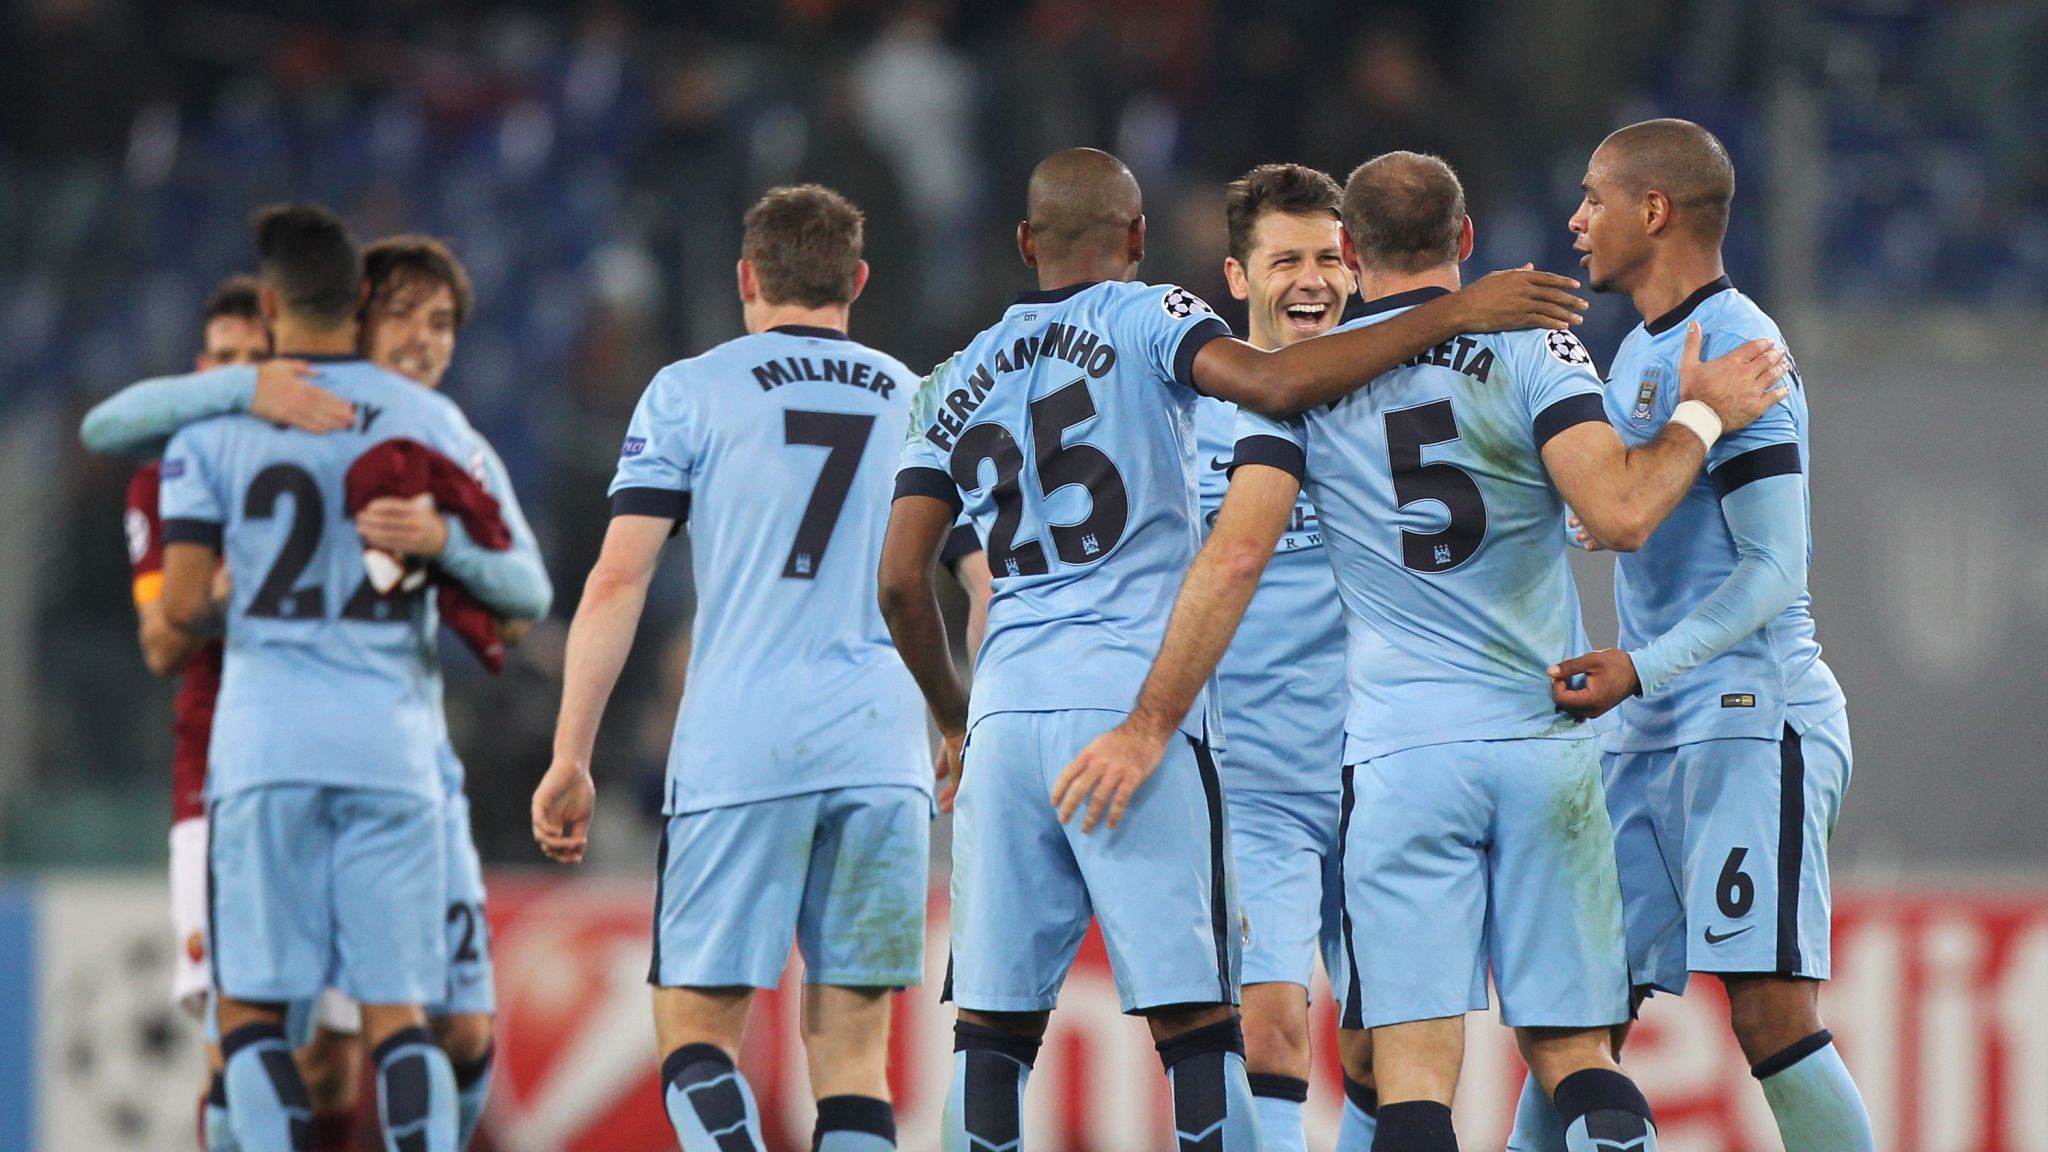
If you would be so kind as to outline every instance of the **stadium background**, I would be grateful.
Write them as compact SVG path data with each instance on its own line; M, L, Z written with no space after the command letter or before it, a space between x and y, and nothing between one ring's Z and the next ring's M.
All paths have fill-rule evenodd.
M739 332L731 279L741 210L763 187L800 178L834 184L866 208L873 284L854 312L855 334L921 367L948 353L1028 280L1009 239L1029 166L1051 148L1084 142L1116 150L1144 181L1153 236L1146 278L1180 280L1238 319L1222 285L1221 181L1260 160L1301 160L1337 173L1391 146L1441 152L1465 177L1480 238L1474 266L1574 267L1565 226L1588 152L1611 127L1659 113L1700 119L1727 141L1740 174L1730 272L1784 323L1813 392L1816 595L1823 643L1852 700L1859 771L1835 849L1841 892L1832 1016L1888 1149L1923 1152L2048 1149L2048 712L2048 382L2033 349L2048 310L2048 5L2010 0L1507 0L1459 5L1252 0L695 0L619 3L9 0L0 9L0 659L0 1148L186 1148L197 1064L189 1027L164 1004L170 944L162 892L171 691L148 676L136 652L119 521L126 466L84 456L73 431L84 408L126 382L190 365L199 303L219 277L252 264L245 221L258 203L312 197L341 208L363 238L418 228L450 238L479 291L446 387L505 455L548 555L559 603L498 680L451 652L449 705L493 882L506 1062L487 1135L505 1150L672 1147L656 1110L642 979L655 802L691 614L684 546L673 547L598 751L602 809L590 863L576 880L543 869L526 833L526 798L546 762L565 624L605 523L604 487L630 407L654 368ZM1060 1042L1032 1087L1039 1146L1122 1151L1156 1144L1157 1071L1139 1026L1108 1011L1099 965L1076 976ZM1709 990L1660 1011L1632 1061L1657 1100L1673 1152L1776 1147ZM903 1008L905 1147L929 1142L945 1016L924 992ZM801 1074L771 1003L748 1057L795 1147L805 1131ZM1476 1027L1465 1138L1483 1148L1513 1093L1513 1057ZM1624 299L1599 298L1584 334L1602 364L1635 318ZM1581 581L1595 638L1613 634L1598 564ZM1328 1146L1334 1069L1319 1074L1316 1144Z

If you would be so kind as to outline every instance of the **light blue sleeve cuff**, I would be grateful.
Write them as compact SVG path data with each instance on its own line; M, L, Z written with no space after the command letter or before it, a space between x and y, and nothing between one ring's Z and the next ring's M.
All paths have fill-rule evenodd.
M474 542L458 517L445 517L449 532L447 545L436 561L438 567L495 612L511 618L532 620L544 617L551 607L552 585L536 550L516 539L513 547L503 550L488 549Z

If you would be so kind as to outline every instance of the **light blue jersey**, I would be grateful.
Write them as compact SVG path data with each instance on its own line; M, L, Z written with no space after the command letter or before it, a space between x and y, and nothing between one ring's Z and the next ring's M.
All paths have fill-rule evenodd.
M1314 507L1303 493L1216 674L1228 749L1219 766L1226 789L1337 795L1340 790L1344 724L1349 701L1345 677L1343 613ZM1198 405L1197 424L1201 454L1200 493L1205 531L1212 529L1224 499L1235 441L1237 408L1228 402L1207 397Z
M929 495L966 509L984 543L992 580L987 633L978 658L968 724L995 713L1131 708L1158 650L1179 585L1201 541L1192 360L1203 345L1229 330L1200 299L1178 286L1099 281L1018 295L998 322L933 371L918 390L896 494ZM1209 701L1202 699L1182 725L1190 735L1202 736Z
M436 617L424 595L377 596L363 569L361 541L343 512L346 471L359 456L382 441L408 437L463 463L486 450L453 402L364 360L316 360L316 383L356 405L356 427L324 436L279 428L246 415L215 418L187 426L172 439L164 458L161 504L167 541L201 542L220 549L235 579L228 609L227 655L211 750L208 795L213 800L256 786L299 784L395 790L439 801L443 787L437 748L442 740L438 670L431 650Z
M1803 590L1774 620L1664 686L1656 668L1644 668L1645 695L1625 700L1619 709L1620 725L1605 738L1608 752L1652 750L1723 737L1779 738L1787 724L1802 733L1845 707L1841 689L1821 657L1808 595ZM1621 648L1638 651L1674 627L1720 587L1735 568L1739 555L1721 501L1752 483L1780 476L1805 477L1810 457L1807 396L1794 371L1792 395L1746 428L1722 438L1712 447L1705 471L1682 502L1637 552L1618 554L1615 581ZM1677 308L1630 333L1615 356L1607 388L1608 416L1630 446L1647 442L1661 431L1679 400L1678 367L1688 318L1702 324L1704 358L1715 358L1754 338L1784 342L1775 323L1724 277L1705 286Z
M1284 467L1300 477L1317 512L1346 612L1349 697L1345 762L1353 763L1412 748L1448 742L1593 735L1586 725L1555 709L1545 669L1587 648L1560 525L1564 507L1539 454L1543 442L1576 423L1603 419L1599 383L1583 347L1571 334L1528 330L1456 338L1377 378L1367 389L1283 423L1242 412L1236 461ZM1349 328L1376 323L1445 291L1430 287L1373 301Z
M887 633L877 602L876 577L889 507L896 447L908 417L915 378L900 362L830 329L786 326L734 339L658 372L635 410L611 490L614 513L666 517L689 524L697 602L687 680L669 758L665 812L671 815L858 785L901 785L931 791L923 699Z

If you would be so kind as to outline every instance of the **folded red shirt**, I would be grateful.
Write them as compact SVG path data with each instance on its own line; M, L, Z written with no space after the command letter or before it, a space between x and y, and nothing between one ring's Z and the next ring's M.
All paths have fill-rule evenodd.
M352 518L370 501L384 496L406 498L429 494L440 512L457 516L473 542L498 552L511 546L512 539L498 502L467 469L432 448L406 438L385 441L366 452L352 464L346 476L345 513ZM437 604L443 623L456 633L493 674L503 671L504 649L496 616L457 582L435 572Z

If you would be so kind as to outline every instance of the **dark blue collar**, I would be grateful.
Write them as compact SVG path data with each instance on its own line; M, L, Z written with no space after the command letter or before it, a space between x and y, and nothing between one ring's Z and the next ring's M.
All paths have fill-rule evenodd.
M1673 309L1646 323L1644 328L1649 336L1656 336L1672 329L1685 320L1699 305L1720 292L1734 289L1729 277L1723 275L1694 291Z
M1063 301L1102 282L1098 280L1090 280L1068 285L1060 288L1016 293L1012 298L1009 306L1024 304L1045 304Z
M307 353L298 353L280 350L274 353L275 358L296 359L311 363L326 363L335 364L365 361L365 357L359 354Z
M786 324L773 327L765 331L774 333L800 337L846 341L850 341L851 337L846 333L835 329L805 325Z
M1451 290L1440 286L1426 286L1363 302L1358 316L1370 316L1420 304L1437 297L1450 294Z

